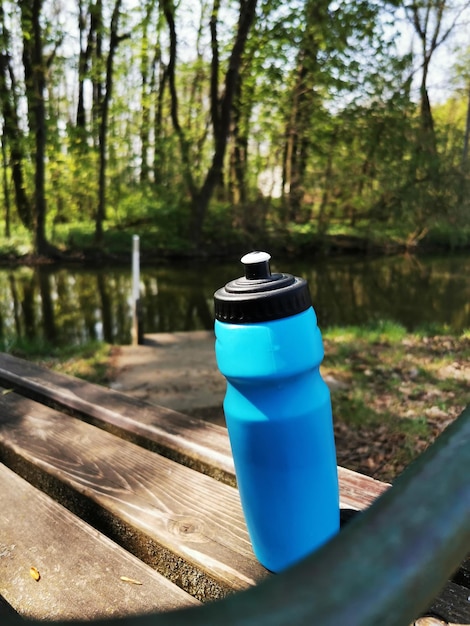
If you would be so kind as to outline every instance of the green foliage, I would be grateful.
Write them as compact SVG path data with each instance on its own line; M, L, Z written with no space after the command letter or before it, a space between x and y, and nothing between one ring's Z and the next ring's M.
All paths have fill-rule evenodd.
M6 351L16 356L34 361L66 374L79 377L95 383L109 383L110 361L112 347L104 342L92 341L82 345L73 345L58 347L46 341L36 340L28 340L23 338L6 345L1 346L2 351Z
M85 221L93 218L96 205L98 183L96 174L97 170L97 162L96 155L91 152L84 152L79 154L72 152L68 154L56 153L50 154L50 165L48 169L47 187L48 207L48 223L52 229L56 224L78 221Z
M268 208L265 202L260 201L256 203L249 202L235 206L229 203L213 202L206 220L204 228L204 239L206 252L218 255L237 254L241 250L260 247L264 245L273 249L277 237L266 233L265 221Z
M22 257L32 253L33 248L32 233L20 224L15 224L9 237L2 235L0 237L0 256L6 258L10 257L14 258L18 257Z
M319 237L345 235L371 240L376 245L427 243L457 247L469 245L470 171L463 163L468 97L468 50L459 50L460 62L448 71L454 92L446 103L432 104L433 142L429 140L412 82L412 58L399 52L395 44L400 27L394 12L398 3L383 5L369 0L341 3L265 0L258 5L258 16L248 36L236 88L227 155L203 228L205 248L229 250L261 239L289 250L309 248ZM188 232L194 186L200 190L212 165L224 93L223 85L238 17L235 4L221 2L216 41L210 38L208 6L194 7L188 0L175 6L177 45L174 100L169 96L167 26L157 2L145 2L121 14L122 38L116 51L113 90L107 134L105 249L125 250L125 238L135 231L151 249L182 253L192 249L192 234ZM102 111L98 96L104 60L94 56L87 61L84 127L78 123L75 98L80 60L78 20L67 20L60 6L55 15L45 3L41 17L46 75L46 165L47 237L60 248L94 247L93 225L98 205L98 129ZM3 46L13 52L11 77L5 67L0 112L4 129L4 174L1 192L4 207L9 200L12 238L2 244L5 253L30 251L31 239L27 233L19 244L16 227L35 206L34 116L24 109L28 89L23 78L21 47L31 39L15 3L8 1L4 5ZM272 174L274 198L266 185L260 198L259 179ZM175 127L173 101L177 106L181 129ZM218 85L214 81L215 60L218 64ZM295 192L300 204L292 209ZM106 24L101 35L110 35ZM103 16L111 7L104 3ZM86 29L91 15L85 16Z
M470 345L468 333L451 335L442 327L429 328L424 332L406 333L402 327L386 322L382 322L367 329L352 327L329 329L324 333L325 355L322 372L333 388L332 398L334 418L341 435L346 424L346 431L363 450L360 458L371 458L370 470L387 480L391 480L398 470L412 461L470 401L470 395L467 382ZM393 460L390 466L383 466L385 448ZM372 450L376 441L379 449Z
M381 342L385 341L391 343L396 343L401 341L405 336L407 331L402 325L388 320L379 320L359 326L341 327L342 328L329 327L325 332L325 337L337 341L351 341L357 339L365 340L369 342Z

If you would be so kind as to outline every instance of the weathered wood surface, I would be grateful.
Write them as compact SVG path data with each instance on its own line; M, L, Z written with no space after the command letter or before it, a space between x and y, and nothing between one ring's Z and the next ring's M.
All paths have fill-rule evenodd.
M62 619L92 619L172 610L183 605L198 605L196 600L74 515L0 463L1 504L0 517L0 591L6 601L24 616L47 620ZM31 576L30 567L36 568L40 577L38 581ZM122 580L123 576L135 583Z
M244 588L262 579L266 574L253 555L236 489L112 435L93 426L12 392L0 395L0 459L6 464L100 529L200 600L220 597L231 591Z
M433 601L427 612L440 616L448 622L459 624L470 624L470 588L458 585L450 581L439 594L438 598Z
M470 410L467 410L368 510L361 514L329 543L293 568L239 594L193 609L123 620L120 626L203 626L227 625L288 626L299 624L365 626L397 626L410 624L438 593L444 583L456 568L470 545L470 427ZM6 626L16 625L15 618L6 617Z
M464 624L470 624L470 556L468 556L453 575L451 580L444 588L429 608L429 612L444 617L449 623Z
M123 438L229 484L235 485L234 467L226 428L196 419L175 411L143 402L121 393L68 376L50 371L44 368L9 355L0 353L0 384L23 395L76 416ZM344 468L338 467L341 505L346 508L362 509L368 506L387 488L386 484Z
M253 557L235 489L212 478L233 482L233 468L226 431L180 414L135 401L122 394L56 374L6 355L0 355L0 379L6 388L0 394L0 459L37 486L64 504L96 529L115 539L188 592L203 599L217 598L231 591L251 587L225 599L194 609L128 619L119 624L137 626L192 624L288 624L409 625L427 606L446 621L470 615L465 602L466 589L470 597L468 559L435 601L439 591L470 547L470 410L466 413L391 487L339 467L342 506L361 509L385 492L369 509L354 518L333 541L299 565L280 576L269 576ZM18 619L0 603L0 620L6 626L16 624Z
M234 484L233 463L228 442L224 428L202 421L163 407L151 405L121 393L69 376L60 374L4 353L0 353L0 384L38 401L68 412L120 436L230 484Z

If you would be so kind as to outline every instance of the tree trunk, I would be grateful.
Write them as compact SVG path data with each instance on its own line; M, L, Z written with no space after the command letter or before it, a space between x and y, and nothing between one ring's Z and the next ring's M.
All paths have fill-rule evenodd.
M154 4L151 1L147 6L142 25L142 33L141 56L140 62L142 83L141 88L141 100L142 120L140 130L141 154L140 182L145 184L149 181L150 169L149 157L150 139L150 99L151 95L150 90L152 86L149 74L149 46L148 29L152 14Z
M106 180L107 158L107 141L109 109L112 94L113 82L113 66L115 53L120 40L117 33L118 29L120 13L121 0L116 0L111 20L110 37L109 48L106 65L106 77L104 91L100 108L99 133L98 137L99 151L98 205L96 214L95 227L95 242L98 246L102 246L104 233L103 224L106 217Z
M330 199L330 194L333 183L332 179L334 150L337 142L337 131L334 131L332 135L327 157L327 159L324 176L323 192L318 214L317 231L320 236L323 236L327 231L329 221L327 211Z
M283 186L287 191L285 199L287 203L287 213L285 217L289 220L297 220L304 196L305 177L311 144L311 120L315 105L316 96L315 91L318 69L318 54L320 49L324 24L329 19L328 8L329 3L324 0L307 0L305 7L305 28L302 42L298 57L290 118L287 125L285 157L283 168L284 177Z
M468 89L467 111L466 120L466 124L464 137L464 141L462 155L462 170L466 171L468 164L469 153L470 135L470 81L467 89Z
M36 254L48 254L50 250L45 231L46 209L45 186L46 119L45 98L46 79L45 75L46 69L43 56L43 45L41 23L42 0L21 0L20 4L23 39L23 60L25 76L26 96L28 104L28 114L31 132L33 132L35 137L34 164L35 168L34 179L34 248Z
M418 2L414 1L405 6L406 13L421 43L422 69L420 92L420 114L422 135L418 152L426 152L433 157L437 155L437 151L434 124L427 86L429 68L433 55L437 49L449 36L456 23L455 20L444 30L446 12L450 8L446 0L435 2L435 0L426 0Z
M5 205L5 237L8 238L11 236L11 213L10 196L8 180L8 166L6 145L6 141L5 126L2 135L1 145L2 151L3 190L4 201Z
M32 211L30 202L26 192L26 187L24 177L24 169L25 157L23 132L20 128L17 112L17 105L15 93L16 81L8 54L4 52L0 56L0 100L3 117L3 140L5 151L8 144L10 155L10 164L15 195L15 200L17 212L22 223L28 230L32 230Z
M23 131L21 130L18 116L17 85L10 54L11 46L11 39L9 30L5 20L5 14L3 8L3 3L0 3L0 23L1 27L0 38L1 51L0 56L0 106L3 117L3 135L2 139L5 166L7 162L6 150L8 146L10 154L10 164L15 195L16 208L21 222L28 230L32 230L32 212L30 202L26 192L26 187L24 176L25 153Z
M93 143L99 152L100 140L99 136L102 122L102 110L103 96L102 92L103 76L103 32L104 28L103 21L103 7L102 0L97 0L90 4L91 23L90 30L91 43L93 52L91 57L92 97L92 129Z
M167 75L171 101L171 116L173 127L178 138L181 153L182 163L182 175L191 198L194 200L197 192L191 169L191 164L189 146L183 129L179 120L179 109L177 92L176 87L175 72L177 56L177 38L175 22L175 9L173 0L163 0L163 10L168 27L170 41L169 60L166 73Z
M90 19L88 34L86 37L86 46L85 42L87 15L83 8L82 0L79 0L79 43L80 47L78 65L78 97L76 121L78 144L80 150L85 151L87 148L86 140L88 135L87 128L84 88L86 78L89 77L90 65L91 60L96 39L96 10L89 6L88 8Z
M220 0L214 0L210 22L211 44L211 66L210 89L211 117L214 141L215 143L221 132L221 99L219 95L219 75L220 71L218 33L218 24L220 4ZM218 188L223 189L224 184L223 167L218 173L218 179L215 181L214 188Z
M288 209L286 217L290 221L295 220L299 213L304 193L304 178L309 150L310 117L313 106L313 89L308 87L312 77L305 64L306 51L302 50L299 56L296 83L294 89L291 116L287 132L287 148L285 152L286 158L285 170L286 176L284 183L288 191L287 201ZM317 54L310 49L309 56Z
M252 70L252 56L250 53L250 58L246 58L243 69L239 76L232 109L232 126L231 135L233 143L230 158L230 199L235 204L245 204L247 200L246 178L248 163L248 150L250 119L254 103L255 84L253 80L248 86L245 81L242 81L241 76L249 75Z
M239 77L241 63L248 35L255 16L257 0L243 0L240 4L240 11L236 38L232 49L228 67L225 77L224 93L220 103L220 116L218 122L218 135L214 137L215 141L215 148L211 166L207 173L204 183L198 193L193 196L190 230L194 247L198 247L201 239L204 222L210 200L223 172L223 166L231 120L232 105Z
M242 131L241 127L242 123L241 82L239 79L234 100L232 116L232 129L233 147L230 156L230 175L229 179L230 189L230 200L235 205L246 203L245 173L247 150L247 137Z
M163 118L163 99L168 77L167 69L163 69L159 74L158 81L158 88L156 96L156 107L154 121L154 142L155 146L154 150L153 169L153 173L155 185L159 185L163 178L164 165L165 161L165 152L163 144L163 134L162 130ZM159 45L153 71L153 81L155 84L157 71L156 60L160 61L160 50ZM156 89L153 86L153 91Z
M435 129L433 116L427 86L427 80L429 69L429 61L426 60L423 67L422 79L420 89L420 113L422 137L421 136L422 147L430 156L436 156L437 152Z

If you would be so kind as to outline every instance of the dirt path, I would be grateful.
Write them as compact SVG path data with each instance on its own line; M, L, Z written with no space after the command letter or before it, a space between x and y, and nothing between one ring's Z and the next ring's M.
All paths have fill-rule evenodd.
M429 338L406 338L395 344L357 340L324 341L329 360L322 369L322 374L332 393L336 445L339 464L389 482L454 419L468 402L468 384L470 373L468 366L468 339L445 337ZM162 405L225 426L222 404L225 391L225 380L217 369L214 350L214 333L209 331L146 334L144 345L116 347L112 361L112 387L151 403Z
M225 380L217 369L214 350L214 334L210 331L146 334L144 345L134 346L121 346L116 351L113 364L115 375L112 387L144 400L223 424L222 402L225 391Z
M215 338L213 331L194 331L192 332L158 333L145 335L144 345L135 346L125 345L116 349L113 362L114 379L110 387L146 401L157 404L218 423L225 424L222 407L225 390L225 380L217 368L214 349ZM326 381L332 390L341 383L326 375Z

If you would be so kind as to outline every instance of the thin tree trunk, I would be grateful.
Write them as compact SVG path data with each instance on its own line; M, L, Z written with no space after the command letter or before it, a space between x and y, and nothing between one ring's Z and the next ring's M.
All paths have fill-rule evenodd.
M242 82L240 74L232 109L232 114L233 118L231 135L233 140L233 145L232 152L230 156L230 168L231 200L234 204L238 203L245 204L247 200L246 178L248 163L248 148L250 120L254 101L255 82L252 82L247 86L246 82ZM249 74L251 67L252 58L246 60L243 70L243 75Z
M332 136L327 157L327 161L325 169L323 189L322 198L319 210L317 231L320 236L326 233L328 226L328 208L330 197L330 191L332 186L333 162L334 150L337 140L337 133L335 130Z
M34 133L35 139L34 162L35 166L34 179L34 246L36 254L49 254L51 250L46 237L45 227L46 213L45 182L46 119L45 102L44 103L46 83L41 23L42 0L21 0L20 5L23 36L23 59L30 131Z
M173 0L163 0L163 9L169 32L170 44L170 52L167 73L171 102L171 116L173 127L177 135L180 147L182 162L182 175L187 189L192 199L196 196L196 187L191 170L191 165L189 147L182 127L179 120L179 109L175 75L177 52L177 38L175 22L175 9Z
M241 84L239 80L234 101L232 119L232 129L233 147L230 156L230 198L234 205L243 204L246 200L246 194L244 177L245 173L247 143L246 138L242 133L241 128L242 118L241 95Z
M420 91L420 112L422 135L422 146L430 155L435 156L437 153L437 148L434 121L427 87L429 68L429 61L426 59L423 69Z
M465 129L463 149L462 156L462 169L465 171L468 165L469 152L470 136L470 82L468 88L467 112L466 119L466 125Z
M4 122L3 141L5 150L8 144L10 155L10 160L17 213L23 225L28 229L32 230L32 213L30 201L27 195L23 169L25 160L25 155L23 143L24 139L19 124L15 91L16 82L10 62L6 54L1 54L0 59L0 99Z
M224 93L220 106L219 132L215 139L215 148L211 166L200 190L193 198L190 228L194 247L198 247L202 234L202 230L209 203L216 186L221 177L230 126L233 101L239 77L240 68L245 47L249 32L255 16L257 0L244 0L240 5L240 13L236 38L232 50L227 71L225 76Z
M165 152L163 148L163 135L162 131L163 117L163 99L168 77L168 73L166 69L163 69L160 74L158 84L157 98L154 123L154 140L155 144L153 166L154 182L157 186L163 178L163 176L165 157ZM154 76L156 73L154 65Z
M148 31L148 27L151 19L151 15L155 4L151 1L147 6L146 13L143 21L142 28L141 60L140 62L142 83L141 88L141 101L142 119L140 131L141 155L140 182L147 183L149 179L150 169L149 157L150 139L150 95L149 90L152 85L149 76L149 52L148 48L149 44Z
M10 195L8 181L8 164L6 146L6 141L5 126L4 126L2 134L1 146L2 150L2 159L3 181L3 192L5 207L5 237L9 238L11 235L11 228L10 224L11 218L11 214Z
M83 8L82 0L79 0L79 40L80 48L78 64L78 97L76 123L79 146L81 150L86 150L87 146L86 140L87 136L87 126L84 89L86 79L89 75L91 58L95 47L97 22L96 17L96 11L90 4L88 7L90 19L88 34L86 37L86 47L84 44L86 29L87 14Z
M121 0L116 0L111 20L109 51L107 56L105 88L100 108L99 138L99 174L98 205L95 223L95 243L100 246L103 242L104 231L103 224L106 217L106 181L107 159L107 141L109 110L113 86L113 70L114 56L118 45L121 40L118 35L118 29L120 13Z
M308 0L305 5L305 12L304 16L305 26L301 47L299 51L293 97L293 103L286 134L287 143L283 170L285 178L283 182L286 192L287 213L285 217L289 220L297 220L304 196L305 177L311 145L311 118L315 105L315 83L317 79L318 65L318 56L321 45L323 25L329 18L328 7L329 3L325 0Z

